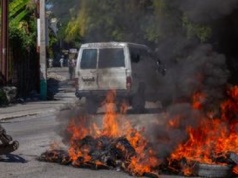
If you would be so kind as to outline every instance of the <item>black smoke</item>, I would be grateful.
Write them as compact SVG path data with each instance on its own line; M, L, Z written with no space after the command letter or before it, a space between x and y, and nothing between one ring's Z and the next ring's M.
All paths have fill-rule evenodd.
M212 110L219 110L219 103L226 97L225 93L228 84L238 84L238 49L238 8L237 10L238 0L197 0L178 0L174 1L170 0L163 1L166 5L168 13L164 12L157 18L151 9L132 14L123 5L123 3L119 4L118 9L107 7L106 11L94 5L94 11L101 14L106 20L105 14L108 14L110 20L118 23L106 27L103 18L98 19L99 26L93 31L89 31L84 38L85 42L114 40L110 33L121 28L124 32L120 40L144 43L155 48L158 56L167 67L167 71L166 75L160 78L160 82L157 87L158 88L157 97L162 103L169 117L166 117L168 122L177 114L182 115L181 123L179 128L173 129L166 128L158 125L153 125L149 134L154 145L158 150L160 156L165 156L172 152L176 145L187 138L186 127L196 125L198 119L205 114L206 111ZM191 23L196 23L200 25L205 25L210 27L212 32L211 37L206 43L202 42L195 36L188 38L184 28L181 24L181 17L187 17ZM157 42L152 42L145 38L140 30L142 25L146 30L146 25L152 24L158 25L158 29L157 33L159 37ZM191 97L197 92L204 93L206 97L202 103L206 110L195 110L192 106ZM163 36L159 36L162 32ZM123 11L123 14L118 13Z
M198 1L188 0L181 0L177 2L178 4L179 9L181 9L192 21L202 23L209 23L215 20L220 19L231 14L232 12L238 8L238 1L236 0L222 1L224 0L202 0Z
M219 105L226 97L227 84L238 84L234 76L237 76L237 52L233 49L237 49L237 39L238 31L237 24L234 20L237 15L238 0L226 1L209 0L203 1L181 0L179 1L169 1L168 6L179 9L181 13L187 16L191 22L210 26L212 30L212 37L206 43L202 43L198 39L194 38L188 39L179 26L177 32L174 31L174 28L170 29L176 23L168 22L166 18L162 18L161 24L167 24L163 27L167 34L157 48L157 52L161 59L167 66L167 75L162 78L158 93L158 98L160 98L166 108L167 117L167 125L178 114L181 118L179 127L171 128L158 125L153 125L150 130L150 134L153 144L158 151L160 157L166 157L175 149L178 144L186 140L188 136L185 129L189 126L196 126L199 120L205 116L208 111L213 111L219 114ZM202 102L204 110L197 110L192 107L192 95L197 92L201 92L206 96ZM177 17L171 19L175 22Z

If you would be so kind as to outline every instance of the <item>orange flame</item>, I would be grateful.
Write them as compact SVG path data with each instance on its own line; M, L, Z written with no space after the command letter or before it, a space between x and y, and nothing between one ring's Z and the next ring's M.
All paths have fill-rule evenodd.
M235 165L232 170L232 171L234 174L238 174L238 165Z
M229 152L233 152L238 153L238 137L237 133L238 129L238 121L234 121L235 116L237 120L238 106L238 86L231 88L228 92L230 98L221 104L221 118L213 118L213 119L205 117L201 119L200 123L197 128L188 127L187 130L188 135L188 139L186 142L179 144L170 157L168 161L177 160L181 160L185 157L188 162L196 162L212 164L224 164L217 161L218 158L226 158ZM198 109L202 106L198 103L198 104L193 105L193 108ZM186 170L184 172L185 175L190 175L191 173ZM234 171L238 171L237 167ZM207 116L208 114L204 114Z
M180 126L181 120L182 119L180 115L177 115L175 116L171 119L168 121L168 125L166 125L170 128L178 128Z
M157 157L156 159L155 153L152 149L148 149L147 146L147 140L143 137L141 133L134 129L130 129L130 132L128 132L126 138L130 141L131 145L135 148L136 154L137 152L136 156L133 156L129 166L128 169L131 172L137 173L138 175L142 175L142 174L147 172L151 172L154 167L158 166L160 162L159 161Z
M193 95L192 100L192 107L195 109L201 109L202 107L202 105L206 96L204 95L206 94L199 92L197 92Z
M72 134L70 143L70 147L68 151L70 156L73 161L77 160L79 157L83 157L84 161L90 161L91 157L89 155L89 150L87 147L79 149L79 145L76 143L89 134L95 138L101 137L102 136L106 136L110 138L115 138L125 136L131 145L135 150L136 154L129 160L127 168L130 172L136 175L143 175L143 173L150 172L152 171L152 169L159 165L159 161L152 149L148 148L147 140L143 136L143 130L138 131L138 130L132 128L129 121L123 120L122 122L123 117L115 111L115 95L116 95L115 91L109 91L105 101L106 112L103 118L102 130L94 123L91 123L89 128L84 124L85 119L80 119L83 121L78 124L74 118L70 123L68 127L68 132ZM124 102L121 109L123 115L127 109L126 102ZM97 163L100 164L100 162Z

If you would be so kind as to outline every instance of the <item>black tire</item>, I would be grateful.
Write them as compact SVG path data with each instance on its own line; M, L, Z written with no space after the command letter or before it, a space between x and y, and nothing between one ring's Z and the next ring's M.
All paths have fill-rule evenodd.
M238 164L238 155L235 153L231 152L230 154L230 158L234 163Z
M145 100L144 99L139 97L140 96L135 96L132 101L132 108L135 113L143 113L145 110Z
M202 177L213 178L227 178L231 176L232 174L232 168L228 165L218 165L202 164L198 164L196 169L197 171L197 175Z
M19 142L17 141L13 141L12 143L5 145L0 145L0 155L8 154L18 149L19 147Z
M143 113L145 110L145 94L146 86L145 84L141 82L139 85L137 92L135 94L132 99L132 107L134 112L139 113Z
M0 134L6 134L6 130L0 125Z
M85 107L88 114L96 114L97 113L98 105L96 101L96 100L91 97L90 97L86 98L86 100Z
M5 137L8 141L9 142L13 140L13 138L9 135L5 135Z
M13 140L12 146L14 151L18 149L19 147L19 142L15 140L14 142Z

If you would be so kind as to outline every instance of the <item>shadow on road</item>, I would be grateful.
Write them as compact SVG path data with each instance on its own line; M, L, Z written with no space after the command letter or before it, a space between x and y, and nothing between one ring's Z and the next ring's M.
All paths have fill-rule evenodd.
M0 162L4 162L17 163L27 163L27 161L23 158L17 155L11 154L8 154L4 155L0 155Z

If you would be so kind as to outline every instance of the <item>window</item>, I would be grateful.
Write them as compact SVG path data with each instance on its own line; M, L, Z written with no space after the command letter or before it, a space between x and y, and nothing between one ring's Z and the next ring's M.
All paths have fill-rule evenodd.
M84 49L82 54L81 63L80 65L81 69L94 69L96 68L97 60L97 49Z
M125 60L123 48L106 48L104 49L100 49L99 52L99 60L98 67L100 68L104 68L121 67L125 67Z
M129 48L130 52L131 61L132 63L136 63L141 62L139 61L149 56L148 49L144 48L131 47Z
M139 49L135 48L130 48L130 52L131 62L134 63L138 63L140 60L140 54Z

